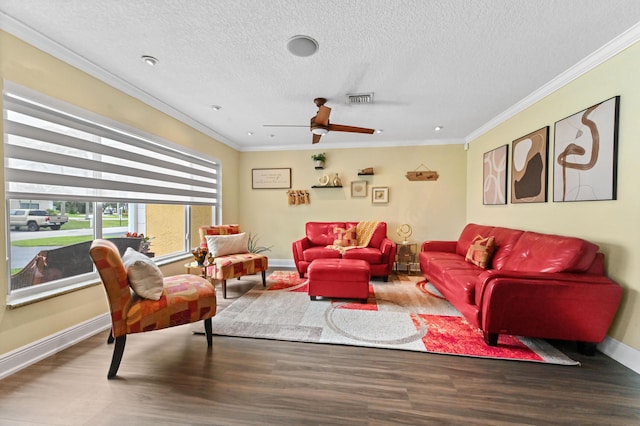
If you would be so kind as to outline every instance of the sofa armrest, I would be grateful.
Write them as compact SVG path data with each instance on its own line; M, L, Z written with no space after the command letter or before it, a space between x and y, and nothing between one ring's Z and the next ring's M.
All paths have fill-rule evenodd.
M395 260L396 250L397 248L395 243L389 238L385 237L382 241L380 245L380 250L382 254L382 263L388 264L392 267Z
M615 315L622 296L622 287L605 276L582 274L544 273L520 273L509 271L486 271L479 275L476 287L476 304L482 312L481 327L486 333L499 333L518 334L526 329L529 336L536 337L534 330L545 330L541 334L548 338L600 342L604 337ZM549 335L549 329L558 334Z
M446 252L455 253L456 249L457 241L426 241L422 243L421 248L421 252L429 251Z
M294 260L296 264L303 259L303 251L311 247L311 241L306 237L304 237L298 240L297 240L292 243L292 249Z

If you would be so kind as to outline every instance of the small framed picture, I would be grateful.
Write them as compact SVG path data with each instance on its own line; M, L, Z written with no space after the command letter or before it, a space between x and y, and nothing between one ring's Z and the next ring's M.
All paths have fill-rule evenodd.
M352 181L351 184L351 197L366 197L367 195L367 181Z
M372 203L376 204L378 203L382 204L390 202L389 201L389 188L387 187L372 187Z

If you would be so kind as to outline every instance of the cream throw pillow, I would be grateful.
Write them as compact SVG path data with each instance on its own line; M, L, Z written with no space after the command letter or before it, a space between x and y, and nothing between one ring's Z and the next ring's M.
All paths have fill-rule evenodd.
M150 258L130 247L126 250L122 259L128 275L129 283L131 287L137 295L143 298L154 300L159 300L163 291L163 277L162 273L156 264Z
M239 234L223 235L207 235L206 237L208 249L211 256L217 257L234 254L248 253L248 235L244 232Z

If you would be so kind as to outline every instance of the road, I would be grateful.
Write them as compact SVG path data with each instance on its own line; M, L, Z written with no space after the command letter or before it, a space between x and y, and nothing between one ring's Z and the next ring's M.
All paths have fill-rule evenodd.
M45 230L40 230L35 232L23 231L10 231L12 241L31 239L37 239L50 237L71 236L93 235L93 229L80 229L66 230L62 229L57 231ZM58 247L52 246L17 247L11 246L11 268L23 268L29 262L42 250L50 250ZM127 227L114 227L112 228L106 228L107 232L103 236L124 236L128 230Z

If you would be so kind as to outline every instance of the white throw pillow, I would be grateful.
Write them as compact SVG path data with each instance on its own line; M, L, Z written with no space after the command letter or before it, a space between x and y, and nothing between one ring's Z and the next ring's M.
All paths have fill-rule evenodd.
M143 298L154 300L159 300L162 294L163 288L163 277L162 273L156 264L150 258L130 247L126 250L122 259L128 275L129 283L131 287L137 295Z
M216 257L233 254L248 253L248 235L244 232L239 234L223 235L207 235L206 238L209 252L214 257Z

